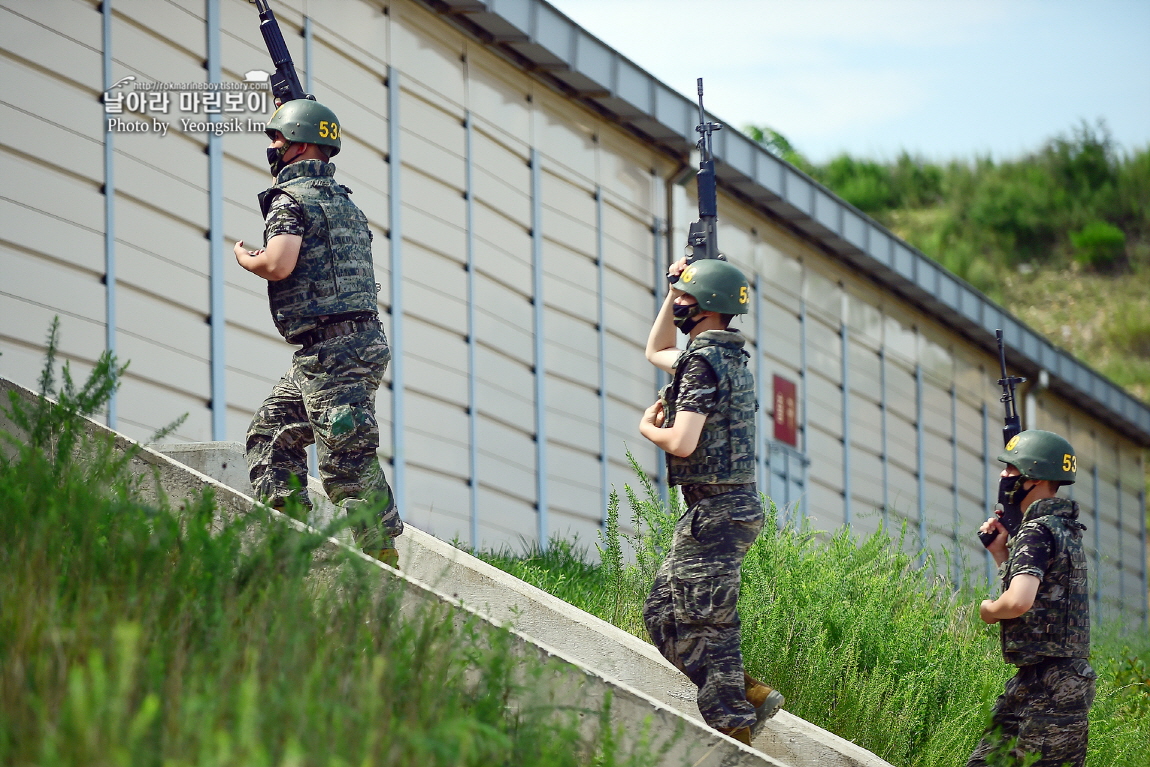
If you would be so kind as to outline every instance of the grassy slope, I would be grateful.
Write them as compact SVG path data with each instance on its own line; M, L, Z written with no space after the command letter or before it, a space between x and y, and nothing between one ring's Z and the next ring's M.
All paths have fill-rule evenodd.
M982 594L955 591L930 567L922 568L883 532L861 542L841 532L832 537L775 525L773 514L744 563L740 611L743 621L743 651L749 672L777 686L787 697L788 710L865 747L900 767L940 767L962 762L976 742L991 705L1011 671L1000 659L996 628L982 625L975 610ZM485 553L486 560L646 640L640 609L678 509L667 512L650 496L631 503L637 528L648 532L631 542L640 556L637 565L621 565L620 550L608 539L601 552L606 566L589 564L577 548L557 542L547 553ZM1143 767L1150 762L1150 647L1142 636L1135 652L1124 639L1096 631L1093 662L1100 675L1098 698L1091 713L1092 736L1088 767Z
M550 668L515 657L508 634L457 620L444 608L413 617L400 610L400 593L380 589L378 573L357 558L315 560L324 536L304 536L257 514L219 525L209 496L178 512L141 503L110 444L84 442L74 413L97 411L110 388L107 359L99 369L106 380L89 391L61 393L65 407L41 407L20 431L36 435L27 445L0 431L0 649L0 765L41 767L154 765L219 767L393 765L457 767L646 764L651 761L621 752L610 726L586 736L578 720L603 713L555 706L548 698Z

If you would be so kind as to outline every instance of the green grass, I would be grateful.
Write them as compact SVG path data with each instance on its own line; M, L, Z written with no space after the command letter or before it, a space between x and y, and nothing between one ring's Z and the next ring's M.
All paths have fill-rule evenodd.
M628 733L631 749L608 723L609 709L580 709L577 699L551 700L557 669L515 651L512 635L443 606L401 611L401 592L382 585L379 571L361 559L324 550L323 536L300 534L270 515L257 513L229 521L219 517L209 494L179 510L142 503L139 482L126 471L127 459L105 441L88 439L78 417L98 411L114 387L116 365L106 356L87 385L75 386L67 377L56 406L46 401L29 408L14 397L9 408L22 439L0 431L0 763L7 766L128 765L342 766L637 765L650 763L642 733ZM53 393L50 363L41 388Z
M963 763L979 738L993 702L1013 670L1000 659L997 627L986 626L977 619L977 606L984 594L957 592L934 566L916 567L917 557L905 553L902 541L883 532L858 540L842 530L830 535L788 525L778 526L774 507L768 503L768 522L744 562L740 611L743 622L743 652L749 672L779 688L787 696L787 710L871 750L898 767L931 767ZM680 508L666 509L644 479L639 494L625 489L638 536L602 536L598 546L604 566L589 563L585 549L558 541L546 551L484 553L490 562L646 640L640 609ZM1092 662L1099 673L1098 696L1091 713L1090 767L1143 767L1150 762L1150 646L1142 633L1134 640L1096 630ZM630 546L637 554L637 564L622 565L622 546ZM618 502L609 515L617 525Z

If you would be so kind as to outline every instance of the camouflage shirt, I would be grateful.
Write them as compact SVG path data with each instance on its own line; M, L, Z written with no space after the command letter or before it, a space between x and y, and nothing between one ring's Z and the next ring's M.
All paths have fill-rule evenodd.
M664 428L673 426L677 412L682 409L707 415L696 451L684 459L667 453L669 483L673 485L727 485L752 483L755 477L755 413L757 409L753 377L748 368L744 337L736 330L709 330L696 336L677 360L674 380L663 392L667 414Z
M303 208L291 197L285 194L281 194L274 197L269 207L269 211L265 219L265 243L273 237L282 234L288 234L302 237L306 232L305 216Z
M1036 663L1051 657L1087 658L1089 654L1089 599L1086 558L1082 548L1082 532L1086 527L1077 521L1079 510L1078 504L1062 497L1035 501L1026 511L1022 527L1008 544L1009 556L1004 567L1003 588L1007 589L1015 575L1031 575L1041 579L1033 606L1020 617L1001 621L1001 639L1006 662L1021 666Z

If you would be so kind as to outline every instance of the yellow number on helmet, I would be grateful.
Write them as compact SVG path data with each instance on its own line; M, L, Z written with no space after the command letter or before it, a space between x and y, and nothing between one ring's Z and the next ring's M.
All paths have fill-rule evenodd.
M319 136L324 138L328 137L328 121L321 121L319 124Z
M1076 456L1069 454L1064 454L1063 465L1063 471L1072 472L1076 472Z
M748 302L748 286L741 286L740 289L739 299L739 303L744 304Z
M681 278L683 282L691 282L696 272L696 267L690 267L682 273Z
M1012 451L1016 446L1019 440L1019 435L1015 435L1007 444L1005 450L1008 452Z

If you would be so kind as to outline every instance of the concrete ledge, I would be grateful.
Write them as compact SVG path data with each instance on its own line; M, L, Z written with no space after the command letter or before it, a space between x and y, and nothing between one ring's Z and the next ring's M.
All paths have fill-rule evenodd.
M596 709L610 698L612 725L621 729L625 744L647 735L654 751L667 747L658 764L700 767L792 767L726 737L635 688L607 676L512 626L509 630L513 638L515 652L550 664L555 670L550 697L562 696L564 703ZM131 470L141 478L143 495L154 500L165 495L173 506L197 497L206 489L212 490L223 517L250 513L255 501L206 473L89 420L87 424L90 437L112 439L119 450L140 449L129 465ZM500 630L500 623L472 606L407 573L394 570L330 537L325 548L329 552L352 553L379 569L381 579L403 590L403 608L413 611L430 605L450 609L457 619L472 618L490 630ZM209 443L198 448L174 445L162 447L209 471L215 470L235 482L239 443ZM6 410L9 392L15 392L27 402L33 402L37 394L0 377L0 404ZM14 423L0 409L0 429L22 438ZM280 513L268 510L285 523L303 532L315 530ZM319 510L330 517L332 507L325 503Z
M470 606L497 623L509 623L523 634L544 645L558 649L577 664L642 693L690 719L697 727L706 728L696 706L696 689L688 679L666 661L652 645L408 524L405 533L396 540L404 572ZM753 745L759 751L792 767L890 767L889 763L853 743L782 710L762 730ZM214 442L209 443L158 445L154 447L202 472L226 481L245 492L251 492L240 442ZM315 509L311 524L322 526L330 522L335 511L316 478L309 479L309 490Z

